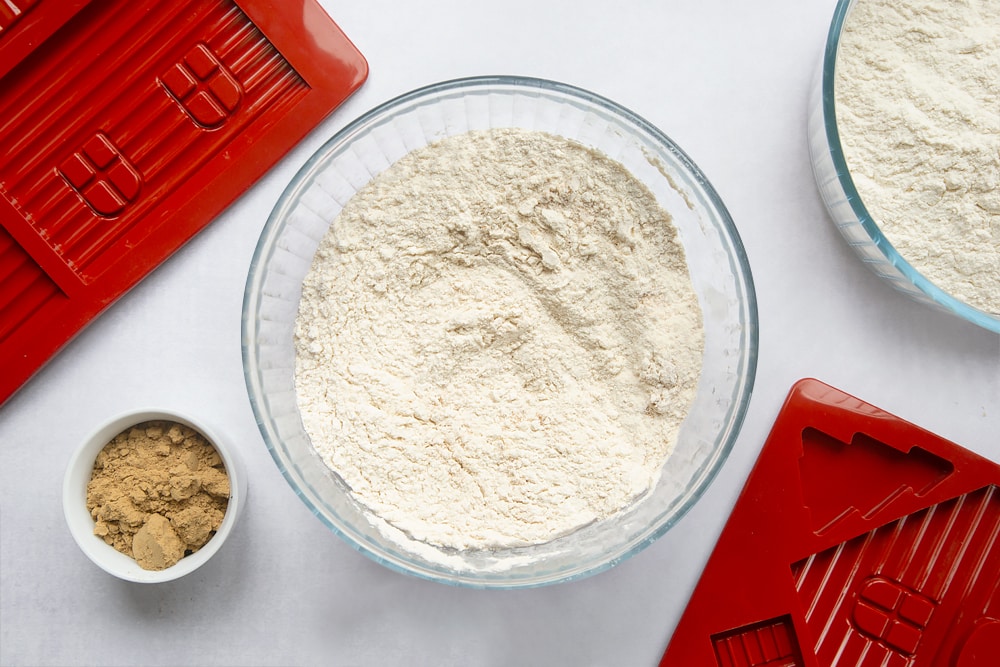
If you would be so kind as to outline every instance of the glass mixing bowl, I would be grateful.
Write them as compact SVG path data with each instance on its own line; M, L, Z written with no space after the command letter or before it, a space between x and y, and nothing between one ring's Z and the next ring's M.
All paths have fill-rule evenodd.
M566 581L601 571L645 548L677 522L704 492L731 450L746 411L756 369L758 324L751 274L739 235L721 200L702 173L668 137L640 117L606 99L574 87L543 80L511 77L481 77L438 83L398 97L363 115L332 138L309 159L285 190L265 225L250 266L244 299L242 345L247 391L266 446L290 486L324 524L361 552L389 568L441 582L477 587L516 588ZM320 460L303 428L295 399L293 331L303 282L320 241L346 202L368 181L411 150L448 136L492 127L516 127L543 131L578 141L616 159L644 182L675 221L703 313L705 336L703 367L695 400L657 485L644 497L610 518L540 545L499 550L447 551L414 541L402 545L383 536L374 517L354 500L341 480Z
M857 190L847 165L836 120L835 88L835 68L842 30L856 0L840 0L834 12L821 63L811 91L808 121L808 144L815 179L827 209L837 228L865 265L898 290L923 303L965 319L994 332L1000 333L1000 314L992 314L971 306L942 290L911 265L895 248L869 213Z

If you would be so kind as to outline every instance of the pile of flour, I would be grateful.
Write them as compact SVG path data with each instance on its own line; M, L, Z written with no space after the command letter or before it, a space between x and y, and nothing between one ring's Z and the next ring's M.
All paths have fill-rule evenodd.
M1000 314L1000 2L989 0L857 0L846 21L837 58L835 88L837 121L846 160L863 202L890 242L915 268L944 291L986 312Z
M613 514L655 484L695 393L703 345L701 314L672 221L645 187L617 163L574 142L538 132L506 129L466 133L411 152L351 198L322 242L304 284L296 328L296 391L304 426L315 448L361 503L386 522L420 541L457 549L499 548L543 542Z

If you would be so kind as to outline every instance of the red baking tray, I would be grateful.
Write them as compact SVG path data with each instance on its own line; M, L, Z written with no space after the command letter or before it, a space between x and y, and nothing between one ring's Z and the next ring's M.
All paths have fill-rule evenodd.
M188 0L169 2L150 0L0 0L0 400L1 404L79 330L205 226L365 81L367 62L315 0Z
M660 663L663 667L824 667L839 666L922 667L997 667L1000 663L1000 466L815 379L794 385Z

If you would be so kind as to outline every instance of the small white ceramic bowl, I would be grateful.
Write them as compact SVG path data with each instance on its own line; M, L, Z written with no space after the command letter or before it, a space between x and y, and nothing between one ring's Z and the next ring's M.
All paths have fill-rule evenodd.
M124 580L142 583L156 583L174 580L195 570L206 562L217 552L232 530L245 504L247 483L245 471L233 445L218 433L200 422L175 412L157 409L142 409L124 413L110 420L93 432L76 451L68 464L63 487L63 504L65 517L73 537L88 558L105 571ZM95 459L106 444L117 435L131 426L151 420L165 420L183 424L199 432L213 445L221 457L230 481L230 496L225 516L216 534L199 550L183 558L173 566L159 571L145 570L132 558L119 552L94 533L95 522L86 506L87 485L91 478Z

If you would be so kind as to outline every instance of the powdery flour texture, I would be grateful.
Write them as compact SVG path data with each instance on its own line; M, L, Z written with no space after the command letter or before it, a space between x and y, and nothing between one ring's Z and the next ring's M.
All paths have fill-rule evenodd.
M323 239L304 284L296 330L296 389L304 426L319 454L367 509L417 540L454 549L500 548L543 542L610 515L641 496L656 481L695 393L703 345L701 314L674 227L651 193L619 164L574 142L538 132L509 129L472 132L443 140L408 154L365 186L348 203Z
M944 291L988 313L1000 314L1000 2L989 0L857 0L846 20L837 58L835 90L838 127L847 163L863 203L894 247L915 268Z

